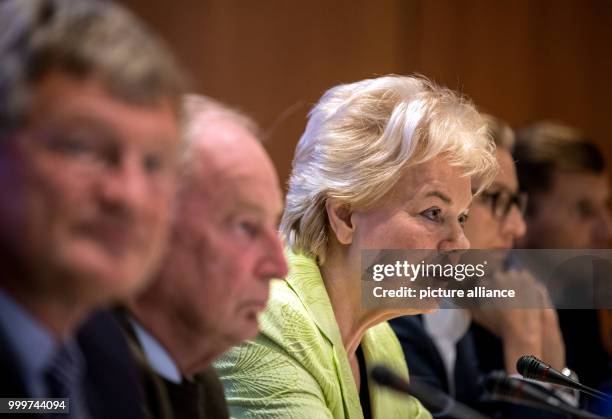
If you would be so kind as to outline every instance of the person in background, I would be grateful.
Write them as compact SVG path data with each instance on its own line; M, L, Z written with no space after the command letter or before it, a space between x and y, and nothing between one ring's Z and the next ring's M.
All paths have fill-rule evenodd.
M191 95L184 100L184 134L186 146L176 212L169 248L151 287L127 304L128 311L120 314L136 359L141 360L141 370L149 391L147 405L155 418L222 418L228 415L222 387L211 365L212 361L231 347L258 334L257 316L267 303L270 278L285 276L287 269L277 228L282 206L282 196L275 168L258 138L254 122L244 115L206 97Z
M526 213L527 233L519 243L520 247L538 249L591 249L608 248L612 237L612 225L609 212L610 193L608 171L601 151L579 130L560 123L549 121L540 121L517 130L517 143L513 155L517 162L518 177L522 188L530 195ZM609 333L601 328L604 312L595 310L563 309L557 312L566 347L567 366L578 374L580 381L589 386L599 388L612 378L612 356L605 348L603 340ZM584 402L588 404L594 400L584 397Z
M270 301L261 318L261 332L255 339L231 350L215 363L224 384L232 417L250 418L289 417L329 418L429 418L431 414L415 399L370 384L366 371L378 363L384 363L406 379L408 372L399 342L386 321L399 315L423 312L418 309L365 308L361 298L361 258L363 249L434 249L443 252L470 246L462 231L471 198L472 177L492 180L497 167L482 119L471 104L450 91L436 86L421 77L387 76L338 86L327 91L310 112L307 127L297 146L280 230L286 240L290 272L286 279L273 281Z
M394 319L391 324L403 347L408 365L415 377L440 390L462 403L492 415L501 415L505 418L520 417L546 418L555 416L529 409L516 408L498 404L483 403L485 392L483 386L484 372L480 367L477 352L470 326L473 320L484 325L502 340L494 338L494 346L487 346L486 351L495 351L497 356L504 360L495 369L504 369L509 374L516 374L516 360L522 355L533 354L561 369L564 365L564 355L563 344L554 310L544 310L491 308L471 311L467 309L450 308L419 316L408 316ZM489 115L484 115L489 133L496 146L495 153L500 169L493 183L485 190L475 197L464 231L473 249L493 249L496 255L512 248L515 241L525 235L526 227L523 216L527 201L527 195L520 192L514 162L511 155L515 139L513 131L506 123ZM504 275L503 281L515 286L520 283L526 286L535 280L526 271L510 270L498 275Z
M137 375L130 367L128 348L115 345L121 332L117 325L96 316L94 329L83 330L77 341L77 331L94 310L138 292L146 285L164 250L170 222L175 191L177 159L180 146L178 103L184 84L183 75L164 46L128 12L109 2L77 0L6 0L0 6L0 236L0 397L61 397L70 399L70 418L139 417ZM119 376L107 376L104 367L116 364Z
M511 154L514 148L515 136L511 129L504 123L496 119L489 118L492 136L497 145L497 157L502 169L493 185L479 197L471 212L474 221L466 223L466 235L470 238L474 248L485 249L511 249L518 241L523 240L528 229L524 217L528 201L528 194L523 192L517 177L515 163ZM516 362L519 357L528 354L535 355L561 371L565 366L565 351L555 311L551 309L540 310L522 309L514 310L506 309L494 310L488 309L471 312L477 324L486 328L502 341L494 347L501 349L495 356L502 356L504 361L496 363L495 369L504 368L509 374L516 373ZM503 280L512 283L519 283L526 287L531 283L535 284L533 275L524 268L514 267L504 272L509 276ZM538 291L544 294L543 298L550 300L546 290L540 287Z

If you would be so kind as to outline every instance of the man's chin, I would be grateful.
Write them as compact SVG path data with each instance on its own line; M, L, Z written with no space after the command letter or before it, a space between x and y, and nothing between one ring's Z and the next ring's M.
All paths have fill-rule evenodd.
M64 261L67 266L71 264L78 270L89 271L103 282L109 283L116 282L125 284L129 287L138 287L146 275L155 265L152 261L157 260L158 254L150 249L138 249L131 247L120 252L113 252L95 241L91 240L74 240L59 253L60 259Z
M244 318L242 327L240 331L237 335L239 335L240 342L239 343L243 341L252 339L256 337L259 332L259 328L258 313L248 313Z

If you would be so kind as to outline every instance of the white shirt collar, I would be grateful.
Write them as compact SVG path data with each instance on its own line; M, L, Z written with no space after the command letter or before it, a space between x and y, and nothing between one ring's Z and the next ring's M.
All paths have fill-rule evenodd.
M424 327L427 332L432 339L443 361L447 376L447 381L449 385L449 394L455 395L454 380L454 374L456 359L456 345L466 333L471 323L471 317L469 311L462 309L444 309L444 308L432 313L423 315Z
M169 381L178 384L182 383L182 376L175 362L165 348L132 317L130 317L131 324L133 325L137 337L142 347L146 357L153 370L158 374Z

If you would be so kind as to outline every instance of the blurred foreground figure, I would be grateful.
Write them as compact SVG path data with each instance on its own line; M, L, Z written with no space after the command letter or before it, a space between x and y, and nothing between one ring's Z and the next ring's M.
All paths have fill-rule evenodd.
M168 53L129 13L111 3L79 0L10 0L0 4L0 230L0 397L70 397L70 417L138 417L136 374L121 360L129 358L127 348L115 345L121 329L97 315L91 327L85 327L78 343L75 331L95 309L140 291L155 268L165 247L175 190L177 159L180 141L177 107L182 88L182 77ZM117 365L120 376L104 375L109 362Z
M256 136L253 122L246 117L210 99L190 95L185 101L185 133L187 147L178 199L176 218L168 252L152 285L129 306L129 313L121 314L136 358L142 360L142 372L147 385L150 409L157 418L222 418L228 415L221 383L210 365L212 361L232 346L256 335L258 328L257 314L267 305L270 278L285 276L287 269L276 226L282 210L282 196L275 168Z

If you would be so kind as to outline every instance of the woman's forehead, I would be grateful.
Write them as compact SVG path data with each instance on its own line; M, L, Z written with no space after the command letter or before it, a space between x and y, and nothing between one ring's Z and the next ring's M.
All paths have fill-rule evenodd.
M449 164L445 159L437 158L424 163L407 168L393 188L390 195L403 201L417 199L437 198L444 203L451 206L468 206L471 199L471 182L470 178L466 176L461 168Z

